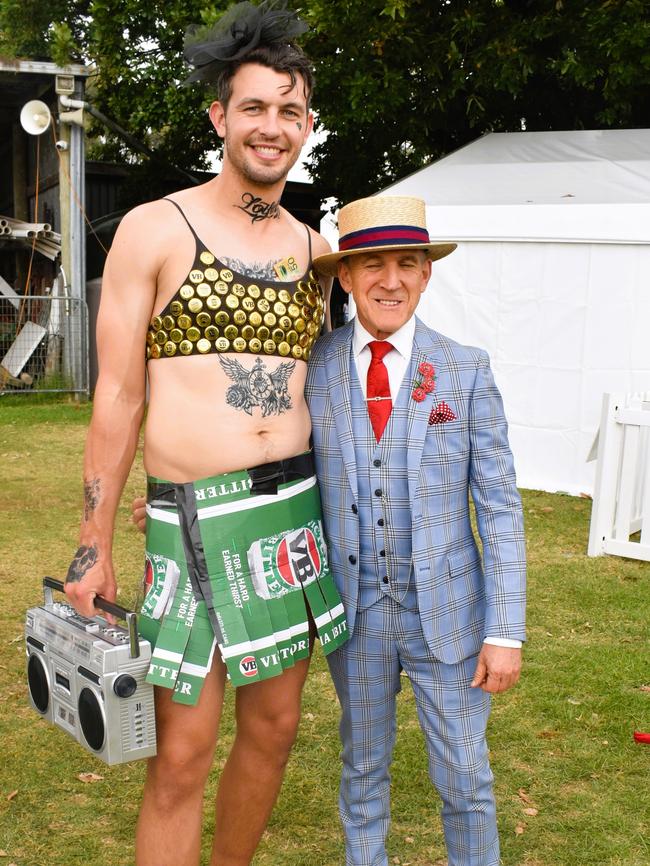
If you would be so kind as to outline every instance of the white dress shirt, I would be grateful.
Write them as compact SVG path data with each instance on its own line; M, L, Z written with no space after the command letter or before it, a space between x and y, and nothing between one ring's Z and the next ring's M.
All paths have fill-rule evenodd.
M411 358L416 321L413 315L403 326L390 336L388 340L393 346L392 350L386 354L383 360L387 370L392 401L395 402ZM352 350L358 376L364 398L366 398L367 376L372 355L368 344L375 339L363 326L355 316L352 346ZM493 645L514 648L521 648L522 642L518 640L486 636L483 642Z

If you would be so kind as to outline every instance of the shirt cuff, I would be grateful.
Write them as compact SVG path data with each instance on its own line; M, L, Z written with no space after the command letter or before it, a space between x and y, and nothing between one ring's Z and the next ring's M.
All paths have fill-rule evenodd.
M522 648L522 641L514 639L501 638L488 636L484 639L484 643L497 646L513 648Z

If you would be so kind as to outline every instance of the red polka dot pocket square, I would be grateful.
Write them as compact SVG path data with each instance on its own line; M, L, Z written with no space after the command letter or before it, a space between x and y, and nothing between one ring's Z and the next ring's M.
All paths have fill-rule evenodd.
M451 421L456 420L457 417L451 408L445 401L442 401L433 407L429 416L428 423L429 425L445 423Z

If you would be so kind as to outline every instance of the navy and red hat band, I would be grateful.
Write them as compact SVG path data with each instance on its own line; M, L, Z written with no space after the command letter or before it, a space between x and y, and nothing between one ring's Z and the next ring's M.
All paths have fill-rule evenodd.
M411 244L430 244L430 238L427 230L412 226L401 225L383 226L379 228L365 229L342 236L339 241L339 252L362 248L384 246L403 246Z

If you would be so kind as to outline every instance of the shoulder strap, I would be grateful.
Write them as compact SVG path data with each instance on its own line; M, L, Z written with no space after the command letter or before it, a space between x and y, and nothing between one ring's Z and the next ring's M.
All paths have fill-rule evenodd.
M312 249L311 232L309 226L305 225L306 230L308 238L308 266L311 267L312 261Z
M181 207L173 200L169 198L163 198L167 201L173 205L179 212L183 218L187 225L190 231L194 237L197 245L203 245L201 241L196 232L190 223Z

